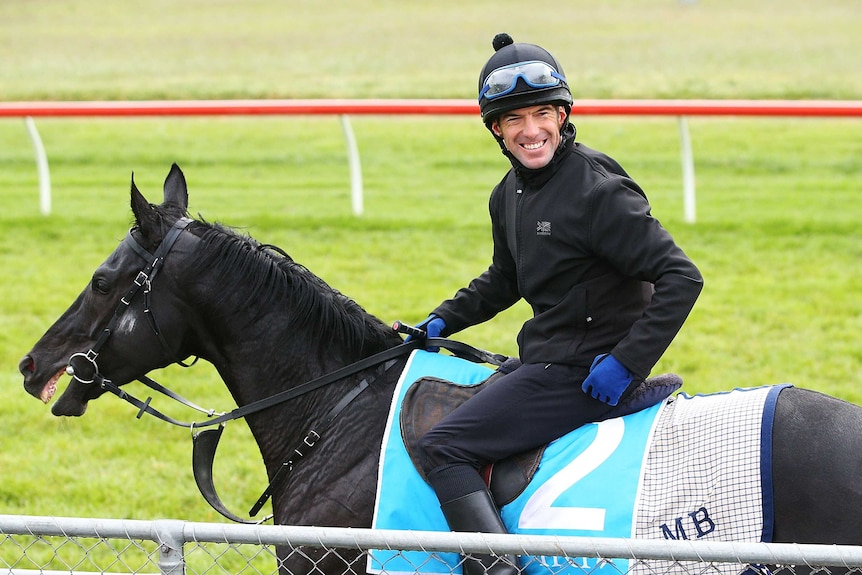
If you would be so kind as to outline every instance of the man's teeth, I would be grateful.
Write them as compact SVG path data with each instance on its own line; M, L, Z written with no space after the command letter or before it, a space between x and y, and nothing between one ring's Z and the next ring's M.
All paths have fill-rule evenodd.
M538 143L528 144L524 144L523 147L528 150L533 150L541 148L544 144L544 142L536 142Z

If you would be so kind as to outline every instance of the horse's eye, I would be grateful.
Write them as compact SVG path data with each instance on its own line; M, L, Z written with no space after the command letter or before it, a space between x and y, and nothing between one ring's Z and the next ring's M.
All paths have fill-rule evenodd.
M110 291L110 284L105 278L101 277L94 277L92 280L92 289L97 292L101 294L108 294Z

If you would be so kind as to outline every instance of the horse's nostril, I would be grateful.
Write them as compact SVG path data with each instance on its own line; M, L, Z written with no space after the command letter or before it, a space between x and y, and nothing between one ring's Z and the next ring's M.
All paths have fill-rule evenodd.
M27 355L19 363L18 368L20 373L25 376L30 375L34 373L36 368L35 360L31 356Z

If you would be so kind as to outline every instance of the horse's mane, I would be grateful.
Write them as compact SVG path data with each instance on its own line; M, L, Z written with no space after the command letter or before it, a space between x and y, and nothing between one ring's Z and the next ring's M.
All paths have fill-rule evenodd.
M250 236L225 225L198 220L188 229L201 239L200 253L195 256L191 265L193 273L215 272L219 288L215 296L224 300L232 294L242 293L241 300L259 307L261 317L273 306L289 306L290 329L296 331L311 329L325 342L340 342L349 350L354 350L358 357L389 347L395 342L392 331L353 300L332 287L277 247L260 243Z

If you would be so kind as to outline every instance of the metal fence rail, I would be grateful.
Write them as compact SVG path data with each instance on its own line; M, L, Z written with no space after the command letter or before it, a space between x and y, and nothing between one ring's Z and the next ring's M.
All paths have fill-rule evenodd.
M521 568L528 572L538 566L543 573L647 574L651 575L741 572L747 565L780 565L782 573L862 573L862 546L844 546L716 542L677 540L649 540L396 531L362 529L198 523L173 520L149 521L0 515L0 575L44 573L119 573L185 575L233 573L274 574L280 571L275 546L280 546L283 554L299 553L306 557L345 557L337 573L365 573L370 550L422 551L433 555L447 553L513 554L521 557ZM626 560L621 569L616 559ZM417 574L423 565L416 565Z

